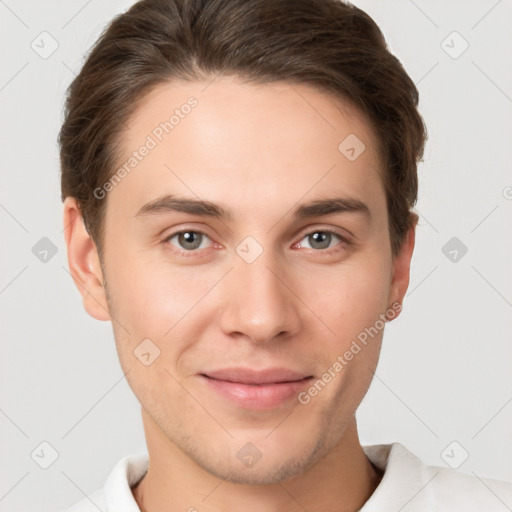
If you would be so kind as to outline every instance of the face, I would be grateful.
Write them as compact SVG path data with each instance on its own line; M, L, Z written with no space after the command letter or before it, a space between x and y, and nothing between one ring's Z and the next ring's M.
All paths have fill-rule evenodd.
M345 430L369 386L378 359L386 310L396 317L407 286L413 231L400 254L392 257L385 194L375 134L361 113L339 100L306 85L244 83L230 76L210 82L162 84L145 97L122 139L119 168L138 152L132 168L107 188L104 257L100 268L92 250L88 287L96 292L83 295L86 309L96 318L112 320L119 359L132 389L142 405L145 420L163 443L175 445L208 472L228 480L250 483L270 483L302 473L341 442ZM177 108L172 128L163 124Z

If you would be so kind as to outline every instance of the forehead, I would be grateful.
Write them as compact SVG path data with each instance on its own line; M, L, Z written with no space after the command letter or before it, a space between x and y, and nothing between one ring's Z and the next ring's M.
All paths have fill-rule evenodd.
M382 195L381 163L378 156L376 136L365 115L350 104L308 85L283 82L260 84L242 82L239 78L222 76L207 82L170 82L159 85L143 98L120 140L120 157L116 169L126 167L126 176L109 196L109 203L129 194L132 210L165 193L179 192L202 197L223 203L227 201L243 206L251 202L278 199L283 203L296 203L303 195L316 192L322 195L336 188L353 196Z

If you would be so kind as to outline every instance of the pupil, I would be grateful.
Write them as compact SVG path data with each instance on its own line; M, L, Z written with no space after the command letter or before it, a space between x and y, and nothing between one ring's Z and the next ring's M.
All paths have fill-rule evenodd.
M331 237L330 233L322 232L316 232L310 236L310 244L313 248L322 249L329 247L330 241L331 241Z
M180 234L179 241L182 246L187 249L194 249L200 246L202 234L191 232L185 232Z

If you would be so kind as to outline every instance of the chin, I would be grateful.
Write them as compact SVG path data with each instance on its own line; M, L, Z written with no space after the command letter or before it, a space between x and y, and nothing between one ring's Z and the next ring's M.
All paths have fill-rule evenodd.
M219 466L218 464L204 465L203 468L211 474L222 480L233 483L245 485L269 485L279 483L296 477L305 472L310 465L305 461L291 459L283 463L277 464L264 464L260 460L255 467L249 468L241 467L240 463Z
M195 449L188 454L202 469L222 480L238 484L253 485L268 485L283 482L299 476L304 473L326 454L328 449L321 438L317 443L309 444L299 451L296 446L290 446L287 451L275 446L265 448L261 451L248 442L231 457L223 459L210 452L205 457L205 450Z

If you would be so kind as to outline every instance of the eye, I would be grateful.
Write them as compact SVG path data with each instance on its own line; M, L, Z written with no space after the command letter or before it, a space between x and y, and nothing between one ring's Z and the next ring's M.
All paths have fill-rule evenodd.
M300 246L308 248L321 250L328 249L336 245L344 239L339 235L331 231L320 230L311 233L305 236L300 242ZM304 245L304 241L306 241L306 245Z
M211 245L211 241L208 236L198 231L186 230L174 234L168 237L165 241L178 248L187 251L193 251L197 249L203 249L208 247Z

